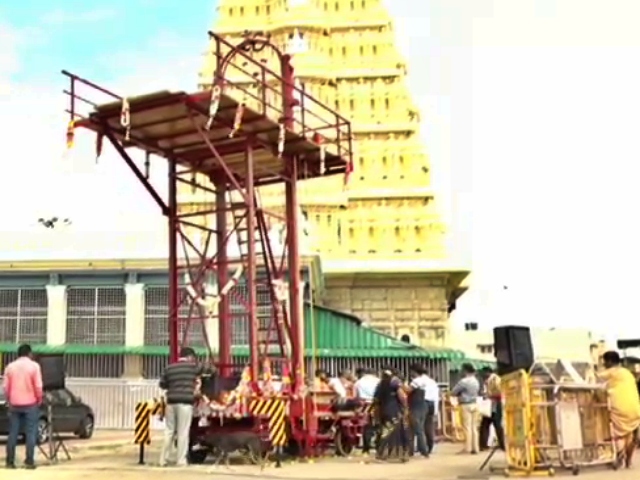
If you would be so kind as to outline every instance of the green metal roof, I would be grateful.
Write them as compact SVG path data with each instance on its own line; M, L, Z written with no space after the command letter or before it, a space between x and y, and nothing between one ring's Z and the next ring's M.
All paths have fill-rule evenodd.
M451 363L451 370L460 370L463 364L469 363L477 370L487 367L494 368L496 367L495 361L491 361L479 359L462 358L455 360Z
M317 305L312 308L308 303L305 307L305 342L308 349L315 350L320 357L368 357L442 359L452 360L465 357L461 352L456 350L443 348L423 348L403 342L364 325L361 319L353 315Z
M443 348L423 348L403 342L364 325L358 317L324 307L305 305L305 355L328 358L398 358L437 359L458 361L465 358L461 351ZM117 355L168 355L168 346L151 346L131 347L111 345L82 345L70 344L57 346L45 345L33 345L34 352L41 353L90 354ZM233 347L232 355L242 357L249 356L249 347ZM15 352L16 344L0 344L0 352Z

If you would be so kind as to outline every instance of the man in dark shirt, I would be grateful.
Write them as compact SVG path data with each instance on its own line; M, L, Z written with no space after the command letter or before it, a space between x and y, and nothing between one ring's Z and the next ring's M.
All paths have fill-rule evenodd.
M421 365L414 364L410 368L411 384L407 387L408 395L409 417L411 429L409 448L410 454L414 454L414 439L420 454L425 457L429 457L429 449L427 445L426 431L424 427L428 411L428 405L426 401L425 394L428 387L427 381L429 380L424 371Z
M168 366L162 376L159 385L161 389L165 390L166 403L165 420L165 434L160 459L160 466L166 466L173 446L177 441L176 466L186 466L188 453L190 428L192 423L197 381L202 373L202 368L197 364L195 352L192 348L181 348L179 361Z

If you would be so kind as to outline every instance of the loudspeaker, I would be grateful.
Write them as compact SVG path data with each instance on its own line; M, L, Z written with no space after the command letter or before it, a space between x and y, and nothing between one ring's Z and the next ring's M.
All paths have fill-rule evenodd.
M617 348L621 350L623 350L631 348L636 348L640 347L640 339L622 339L617 341Z
M63 389L65 388L65 375L64 356L61 354L46 354L38 356L38 363L40 364L43 382L43 390L47 391Z
M534 354L530 331L529 327L517 326L502 326L494 328L494 354L496 359L498 375L504 375L521 369L528 370L534 365Z

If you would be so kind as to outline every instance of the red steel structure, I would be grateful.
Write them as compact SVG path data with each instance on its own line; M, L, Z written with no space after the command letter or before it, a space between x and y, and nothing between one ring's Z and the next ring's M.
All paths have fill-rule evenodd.
M231 300L242 303L248 331L252 390L259 395L259 378L262 362L281 362L281 372L290 371L292 398L298 398L304 387L304 345L300 255L298 247L298 182L309 178L350 173L352 163L351 125L345 118L296 87L291 59L263 36L249 34L237 46L210 32L215 69L209 89L193 93L161 91L130 98L123 97L66 71L61 72L71 80L68 90L70 122L66 140L72 145L74 128L83 127L96 133L98 155L104 138L113 146L167 218L169 282L169 331L170 361L176 361L180 346L187 344L191 325L203 325L208 318L218 316L219 366L223 376L232 368ZM256 187L284 182L286 231L282 259L277 257L267 235L273 217L262 210ZM162 157L168 162L168 185L166 194L154 185L148 173L152 157ZM257 310L259 282L268 286L271 308L269 321L261 325ZM276 73L259 57L262 50L273 52L279 62L280 71ZM178 208L178 191L192 194L194 208ZM143 166L131 157L128 147L135 147L146 153ZM246 298L239 298L232 286L240 280L246 284ZM230 258L229 245L233 234L238 242L238 258ZM217 287L213 293L209 287L213 278Z

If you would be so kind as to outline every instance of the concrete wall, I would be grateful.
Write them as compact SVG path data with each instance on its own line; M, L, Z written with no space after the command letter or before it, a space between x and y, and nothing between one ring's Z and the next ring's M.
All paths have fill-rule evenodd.
M449 346L449 318L447 297L448 293L445 278L435 276L411 279L383 278L335 278L327 277L325 281L325 304L331 308L352 313L358 316L375 328L397 338L405 334L409 335L413 342L423 345Z

